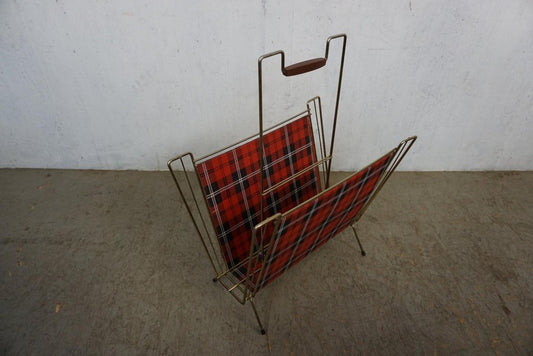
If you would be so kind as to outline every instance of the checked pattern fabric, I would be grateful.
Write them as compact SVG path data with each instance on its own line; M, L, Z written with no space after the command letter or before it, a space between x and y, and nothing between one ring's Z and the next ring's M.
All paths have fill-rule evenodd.
M259 151L259 137L213 157L196 165L196 169L205 195L209 212L222 253L228 268L236 267L250 256L250 242L254 226L258 224L261 217L261 189ZM304 116L263 135L264 157L264 190L265 190L317 162L310 117ZM263 198L263 219L280 212L287 211L317 194L320 190L318 168L308 171L275 189ZM234 274L241 279L246 275L246 263L235 269Z
M397 150L392 150L367 168L362 170L349 179L330 188L317 198L313 199L298 207L282 217L277 233L271 239L271 250L263 262L259 262L258 265L264 264L262 274L259 268L254 269L251 279L252 283L258 290L267 285L318 247L322 245L344 229L352 224L360 211L370 197L395 154Z

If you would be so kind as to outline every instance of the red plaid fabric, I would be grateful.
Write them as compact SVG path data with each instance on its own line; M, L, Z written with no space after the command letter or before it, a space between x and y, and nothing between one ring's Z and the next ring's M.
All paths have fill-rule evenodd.
M251 233L254 226L260 222L261 197L260 188L259 138L250 141L200 163L196 167L205 196L210 214L224 258L230 269L249 257ZM305 116L263 135L265 169L264 170L264 190L317 162L310 117ZM263 219L280 212L286 211L319 193L320 189L318 169L313 169L277 188L266 196L263 202ZM245 276L246 265L235 273L240 279Z
M264 270L258 282L259 268L255 270L250 280L255 282L250 285L257 286L258 290L271 282L318 247L352 224L357 214L369 198L376 187L376 185L388 166L395 153L393 150L368 167L349 179L333 187L320 196L307 202L288 214L282 217L278 231L271 239L271 251L264 262Z

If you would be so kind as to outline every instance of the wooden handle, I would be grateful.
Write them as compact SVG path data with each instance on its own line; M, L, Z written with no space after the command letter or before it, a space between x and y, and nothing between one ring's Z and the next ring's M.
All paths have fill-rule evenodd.
M326 58L316 58L296 63L292 65L282 68L282 71L285 76L292 76L309 72L317 69L323 67L326 63Z

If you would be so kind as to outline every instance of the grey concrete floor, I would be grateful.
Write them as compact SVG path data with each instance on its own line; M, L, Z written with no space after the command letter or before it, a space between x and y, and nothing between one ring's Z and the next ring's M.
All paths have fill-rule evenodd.
M0 170L0 354L219 354L228 355L273 354L277 355L342 354L499 354L533 354L533 172L454 173L395 173L359 224L359 233L368 255L362 258L350 230L339 235L258 294L255 300L268 330L268 336L260 336L250 305L239 305L220 285L211 283L212 271L168 172L28 170Z

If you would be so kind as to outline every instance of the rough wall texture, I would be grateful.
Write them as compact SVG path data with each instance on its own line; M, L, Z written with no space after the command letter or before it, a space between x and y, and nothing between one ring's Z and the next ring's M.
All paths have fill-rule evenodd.
M184 151L204 154L257 131L257 56L273 50L284 49L289 63L323 55L326 36L344 31L349 36L334 169L349 170L361 167L408 135L417 133L420 138L410 158L400 168L408 170L438 170L533 169L533 5L529 0L501 1L490 0L483 4L455 1L273 1L196 2L131 0L87 2L58 0L37 2L8 0L0 2L0 167L90 168L109 169L163 169L168 158ZM305 109L305 100L317 94L325 97L325 115L330 111L335 88L335 59L323 71L288 80L280 76L278 61L266 64L265 112L270 123ZM339 46L332 46L332 54L338 54Z

